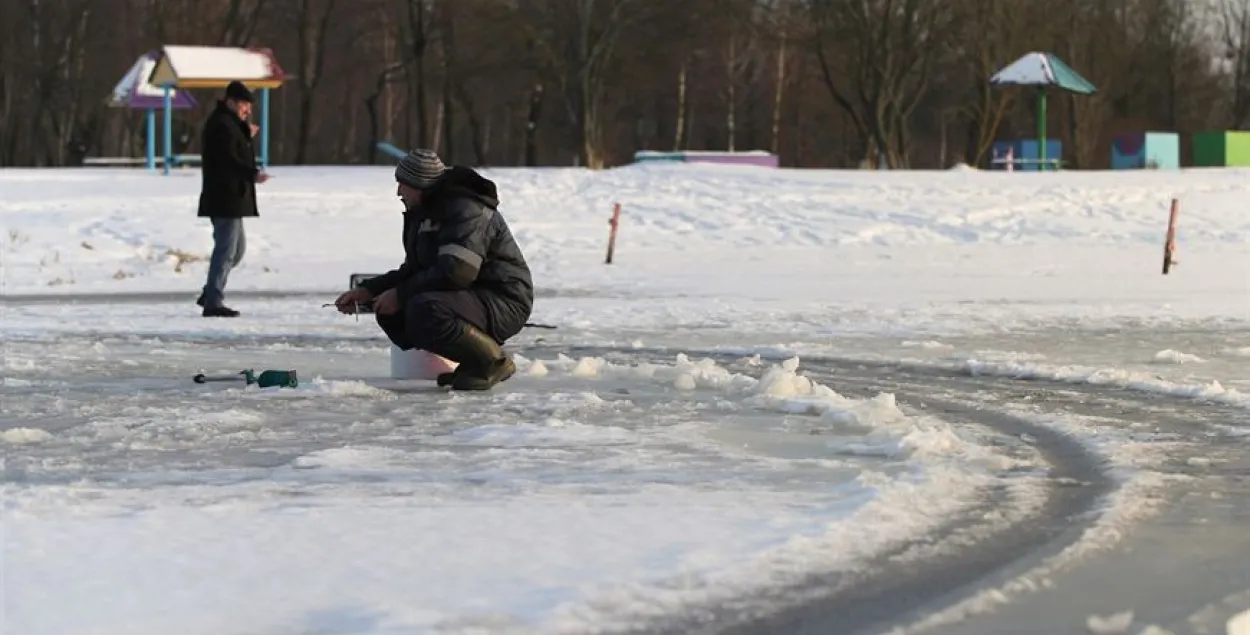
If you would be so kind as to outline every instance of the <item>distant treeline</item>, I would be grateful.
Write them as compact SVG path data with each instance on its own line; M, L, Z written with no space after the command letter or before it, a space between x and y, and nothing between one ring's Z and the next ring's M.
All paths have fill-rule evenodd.
M269 47L293 79L273 93L272 158L276 164L384 162L373 149L376 141L435 148L453 162L481 165L609 166L629 162L635 150L771 150L787 167L855 167L883 161L893 168L935 168L962 162L985 166L993 139L1035 136L1034 102L1031 90L988 87L989 75L1029 51L1052 51L1098 87L1097 95L1051 97L1049 127L1071 167L1106 168L1110 136L1125 130L1237 130L1250 116L1250 0L1045 0L298 0L8 0L0 3L0 166L72 165L85 156L142 156L145 141L142 113L106 107L107 95L139 55L165 44ZM198 152L198 128L217 95L199 90L200 109L175 114L175 151Z

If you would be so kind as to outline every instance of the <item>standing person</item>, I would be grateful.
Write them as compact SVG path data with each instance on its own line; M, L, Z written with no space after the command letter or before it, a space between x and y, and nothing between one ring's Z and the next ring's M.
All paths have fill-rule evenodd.
M496 185L469 167L446 168L437 154L429 150L413 150L396 168L397 194L404 204L403 239L406 259L399 268L363 282L360 287L345 292L334 302L342 313L355 313L356 305L371 301L380 327L395 345L404 350L419 348L459 363L454 372L440 375L437 383L458 390L487 390L515 374L516 366L500 346L523 328L533 309L533 286L529 267L504 218L498 211L499 202Z
M242 82L234 81L227 86L224 97L207 119L202 132L202 186L197 216L211 218L214 243L206 282L197 301L205 317L237 317L239 312L224 305L224 294L229 272L241 262L245 251L243 218L258 216L255 185L266 181L269 176L256 167L253 139L259 128L248 121L254 96Z

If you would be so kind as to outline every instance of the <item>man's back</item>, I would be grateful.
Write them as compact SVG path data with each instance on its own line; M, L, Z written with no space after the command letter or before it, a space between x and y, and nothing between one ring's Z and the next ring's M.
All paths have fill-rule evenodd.
M258 216L254 184L266 181L265 175L257 170L251 140L256 128L247 123L253 97L243 82L233 81L227 86L224 97L206 120L201 136L202 180L197 216L211 218L214 245L208 269L206 282L197 301L205 317L236 317L239 312L224 305L225 289L230 272L241 263L246 249L244 218Z
M457 166L449 169L439 185L429 191L420 207L406 213L406 255L416 282L406 289L409 293L424 290L465 288L479 293L492 319L503 327L505 333L519 331L531 314L534 300L532 277L527 262L506 221L497 208L499 203L495 184L468 167Z
M221 103L207 118L201 135L202 185L198 213L199 217L238 218L258 216L255 192L256 168L254 152L250 136L245 128L246 124Z

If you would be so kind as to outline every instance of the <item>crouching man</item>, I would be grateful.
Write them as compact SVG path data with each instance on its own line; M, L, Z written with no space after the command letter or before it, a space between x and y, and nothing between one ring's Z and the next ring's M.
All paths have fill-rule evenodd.
M401 349L420 348L458 363L456 371L439 376L437 384L459 390L487 390L512 376L516 367L500 346L520 331L531 315L533 303L533 284L528 265L505 220L497 210L499 202L495 184L472 169L459 166L447 168L435 152L420 149L410 152L395 169L399 198L404 202L403 241L406 257L401 267L362 283L360 288L347 291L334 302L341 313L355 313L356 305L371 302L379 324L390 340Z

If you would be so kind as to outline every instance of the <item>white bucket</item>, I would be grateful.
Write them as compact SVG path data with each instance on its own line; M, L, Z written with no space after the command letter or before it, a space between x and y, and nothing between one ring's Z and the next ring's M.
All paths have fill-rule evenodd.
M412 349L405 351L392 344L390 357L391 363L391 378L399 380L435 380L439 374L452 372L458 364L442 357L421 349Z

